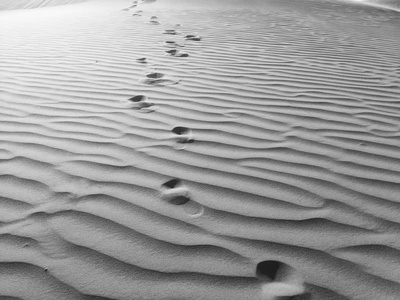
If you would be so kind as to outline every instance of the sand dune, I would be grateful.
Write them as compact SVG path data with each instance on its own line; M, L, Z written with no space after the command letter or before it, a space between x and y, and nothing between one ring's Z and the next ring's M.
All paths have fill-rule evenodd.
M359 1L363 4L366 4L374 6L381 8L389 9L397 11L400 11L400 1L398 0L357 0L355 1Z
M226 0L90 1L54 7L78 1L50 1L2 2L0 16L0 299L119 299L230 299L397 300L400 294L400 198L400 40L398 12L359 3L306 0L299 1L279 0L258 1ZM7 10L48 6L31 10Z
M41 7L54 6L70 4L82 2L86 1L90 1L88 0L20 0L16 1L12 0L2 0L0 3L0 10L26 9L38 8Z

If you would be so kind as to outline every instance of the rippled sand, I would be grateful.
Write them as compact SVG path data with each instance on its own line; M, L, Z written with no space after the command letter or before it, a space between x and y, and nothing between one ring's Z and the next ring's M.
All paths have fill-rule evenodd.
M3 1L3 8L41 8L0 11L0 299L50 300L99 299L198 299L397 300L400 294L400 100L400 12L361 4L332 1L223 0L93 1L50 7L72 1L32 1L17 6Z

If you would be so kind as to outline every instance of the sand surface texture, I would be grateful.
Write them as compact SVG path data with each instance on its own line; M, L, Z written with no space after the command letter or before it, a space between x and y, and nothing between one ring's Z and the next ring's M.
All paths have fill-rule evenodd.
M9 3L8 8L44 7L33 9L4 10L0 12L0 299L50 300L101 299L241 300L250 299L345 300L399 300L400 293L400 12L356 3L302 0L290 1L192 0L122 1L26 1L17 7Z

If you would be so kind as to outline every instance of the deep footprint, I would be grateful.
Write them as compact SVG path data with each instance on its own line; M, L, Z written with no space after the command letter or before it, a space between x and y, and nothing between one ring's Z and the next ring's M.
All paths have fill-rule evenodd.
M260 262L257 266L256 270L256 274L260 279L267 278L271 280L272 281L276 279L279 269L284 265L282 262L276 261L270 260L272 261L266 261Z
M168 181L161 185L162 199L175 206L183 206L183 211L187 213L190 217L197 217L201 216L204 212L204 207L200 204L192 200L190 197L188 188L183 185L180 179L175 178Z
M178 126L176 128L175 126L172 130L173 133L179 136L179 142L183 142L185 143L189 142L193 142L193 135L192 130L186 127Z
M186 144L193 143L194 143L194 140L192 130L186 127L178 126L176 127L175 127L171 130L174 135L174 137L175 143L174 148L178 150L182 150L186 148Z
M256 275L262 282L266 282L262 286L262 293L265 299L289 299L286 297L291 297L295 296L304 295L305 288L304 285L304 280L300 273L294 268L280 261L268 260L269 261L264 261L257 264Z
M189 190L185 187L182 184L181 180L179 179L173 179L164 183L161 187L163 191L162 192L162 198L168 202L169 203L175 205L183 205L190 201L189 194Z

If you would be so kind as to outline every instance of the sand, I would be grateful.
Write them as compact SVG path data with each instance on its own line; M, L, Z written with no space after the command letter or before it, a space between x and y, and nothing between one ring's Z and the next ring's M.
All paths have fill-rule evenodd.
M83 1L33 1L2 1L0 18L0 299L50 300L75 299L197 299L233 299L400 300L400 18L394 0L377 3L304 0L233 0Z

